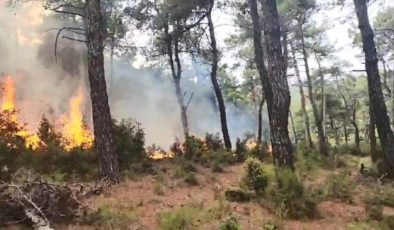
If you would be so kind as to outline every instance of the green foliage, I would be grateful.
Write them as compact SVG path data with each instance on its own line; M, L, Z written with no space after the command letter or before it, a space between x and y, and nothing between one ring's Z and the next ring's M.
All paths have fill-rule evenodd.
M283 218L293 218L297 219L312 218L316 216L316 204L309 196L305 191L303 185L299 180L296 175L291 169L284 168L277 170L278 184L277 188L270 191L270 198L274 204L277 215Z
M202 140L194 136L188 136L185 141L184 144L184 156L188 159L196 158L200 158L204 153L205 152L204 143Z
M219 229L222 230L241 230L241 228L237 220L234 216L231 216L229 217L221 224Z
M186 174L183 180L184 180L185 183L192 186L198 185L199 183L197 179L196 174L192 172L190 172Z
M239 162L243 162L246 158L247 154L246 140L242 140L239 138L237 138L236 143L236 148L235 153L236 157Z
M225 191L225 196L228 201L233 202L247 202L251 200L253 196L252 195L250 192L242 190L243 189L229 189Z
M208 150L216 151L223 150L224 148L222 141L219 134L214 134L206 133L205 140L205 144Z
M352 203L353 201L353 197L352 192L353 192L355 188L355 184L350 181L345 171L341 171L338 175L333 175L328 178L326 183L325 190L325 197L330 198L338 199L342 201L343 202Z
M369 219L374 220L380 221L383 220L383 207L384 206L375 204L372 202L367 202L365 208L365 210Z
M309 147L309 145L305 142L300 142L297 147L296 154L296 164L298 169L303 173L311 172L312 171L317 168L322 167L320 168L330 169L334 168L336 166L341 166L335 161L335 157L331 154L327 156L320 154L318 150L314 148Z
M273 220L271 219L264 223L263 228L263 230L277 230L281 229L281 225L277 220Z
M159 229L162 230L189 230L193 229L193 218L195 214L195 210L191 208L187 207L178 210L174 212L168 212L160 213L159 216Z
M127 229L130 225L131 223L136 222L137 216L136 218L136 213L132 210L127 210L122 212L118 210L115 210L109 206L105 205L100 207L97 211L89 215L86 221L89 224L93 224L103 229Z
M131 119L126 119L128 120L123 120L119 123L113 122L113 136L114 142L118 156L119 162L119 166L121 170L129 169L131 164L134 163L139 162L145 158L146 158L146 154L144 146L145 142L145 136L144 132L139 123L134 121Z
M248 158L246 163L245 170L245 175L243 178L243 183L246 187L252 191L256 192L257 195L262 195L265 191L266 188L268 184L268 178L265 173L262 164L258 159L252 158Z

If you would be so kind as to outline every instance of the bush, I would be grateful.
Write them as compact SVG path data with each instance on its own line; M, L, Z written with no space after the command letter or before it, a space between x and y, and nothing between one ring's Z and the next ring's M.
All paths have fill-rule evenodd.
M221 224L219 229L222 230L239 230L241 229L240 224L239 226L237 219L233 216L228 217L222 224Z
M85 222L88 224L93 224L97 226L97 225L104 229L127 229L130 225L130 223L136 222L137 217L136 216L135 212L131 211L121 212L113 209L109 206L105 205L106 206L101 206L97 211L93 213L88 216Z
M239 138L237 138L236 143L236 148L235 152L236 158L238 162L243 162L246 158L248 150L247 149L246 144L246 140L241 141L241 139Z
M119 162L119 166L120 170L130 169L130 165L133 163L139 162L147 157L144 147L145 141L145 136L144 132L139 123L131 119L121 120L120 124L113 120L113 135L115 150L118 155Z
M295 173L290 169L284 168L277 171L278 183L277 189L272 190L270 194L270 198L274 203L275 208L278 215L283 218L292 218L299 219L310 218L315 217L316 213L316 205L314 201L305 193L304 188L302 184L298 179Z
M383 220L383 206L381 205L376 204L373 202L366 202L365 210L369 219L374 220L380 221Z
M347 175L345 171L343 171L337 175L330 176L327 181L326 184L325 192L325 196L329 198L339 199L343 202L352 203L353 199L352 198L352 193L355 188L355 184L348 180Z
M340 164L336 164L335 160L335 156L332 154L330 154L326 156L320 153L317 149L313 148L310 147L307 142L301 142L297 145L296 156L295 155L297 167L302 172L310 172L319 167L327 169L331 169L337 166L341 166Z
M216 151L223 150L224 148L222 141L219 134L214 134L206 133L205 138L205 143L207 147L208 150L212 151Z
M394 229L394 216L389 215L391 216L386 216L384 217L382 222L381 222L380 226L382 230L390 230Z
M245 169L246 173L243 179L243 183L246 187L252 191L256 192L257 195L262 195L264 192L268 184L268 178L265 173L262 165L260 161L254 158L248 158L246 164Z
M189 172L189 173L185 175L184 180L185 183L192 186L196 185L200 184L199 183L197 179L196 174L192 172Z
M184 155L186 158L187 159L200 158L206 151L205 147L204 146L204 142L200 139L194 136L188 136L185 141L184 144Z
M252 195L250 192L244 191L241 189L229 189L225 191L225 196L228 201L233 202L247 202L251 200L252 199Z
M185 230L189 229L193 229L193 217L195 213L194 209L188 208L182 208L174 212L168 212L160 213L159 216L159 229L162 230L178 230L182 229Z

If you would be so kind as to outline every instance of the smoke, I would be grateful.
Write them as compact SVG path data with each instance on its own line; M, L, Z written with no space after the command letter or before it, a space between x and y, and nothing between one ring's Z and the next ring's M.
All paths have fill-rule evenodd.
M35 132L43 114L52 121L56 122L68 112L70 99L82 88L84 95L84 112L87 121L91 127L91 112L85 60L86 47L82 44L64 39L59 39L57 51L57 61L55 57L55 44L56 30L49 30L53 28L58 28L76 23L49 14L38 5L27 4L12 10L0 4L0 73L11 75L16 83L17 89L16 105L20 110L22 120L27 123L29 129ZM138 69L133 66L129 57L116 57L111 70L108 54L106 54L106 67L107 85L110 85L109 91L112 116L118 120L131 117L140 122L145 131L147 144L156 144L167 149L176 137L182 138L182 129L180 119L180 114L173 86L165 71L157 69ZM221 133L219 113L216 104L215 96L209 80L209 70L203 66L193 64L183 74L182 87L186 94L186 100L192 94L194 94L188 109L188 116L191 133L201 137L207 132L214 133ZM255 133L257 129L257 117L248 106L238 107L227 104L227 112L230 135L233 141L247 132Z

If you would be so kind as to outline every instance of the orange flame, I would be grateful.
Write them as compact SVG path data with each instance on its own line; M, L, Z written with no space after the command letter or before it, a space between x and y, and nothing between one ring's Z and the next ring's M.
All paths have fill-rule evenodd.
M66 120L63 132L64 136L67 140L66 148L71 149L75 147L85 147L87 148L92 146L93 142L93 138L91 133L85 123L82 111L82 106L84 102L84 97L82 89L78 89L78 94L71 98L69 105L70 111Z
M3 88L2 92L3 100L1 108L2 111L15 111L16 107L15 99L16 93L15 84L11 76L7 75L3 84ZM39 138L38 135L34 134L30 134L28 130L24 129L23 129L16 134L21 137L26 140L25 141L26 147L30 147L34 149L38 147L39 142ZM15 122L19 124L17 113L14 113L16 114L10 118Z
M1 106L2 111L10 111L15 110L15 96L16 92L14 82L10 75L6 76L5 80L3 84L3 101L2 108Z

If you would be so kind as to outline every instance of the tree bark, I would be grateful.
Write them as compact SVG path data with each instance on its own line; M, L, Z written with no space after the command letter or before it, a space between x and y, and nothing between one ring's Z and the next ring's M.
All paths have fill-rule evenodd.
M119 182L119 171L117 155L116 156L112 136L112 122L108 100L107 89L105 79L104 61L103 52L104 47L103 42L104 38L103 25L103 21L100 4L100 0L86 0L86 20L88 56L88 71L90 86L90 92L92 104L92 109L94 132L95 151L97 152L99 159L99 166L100 178L107 179L114 183Z
M172 80L175 88L175 92L180 110L181 120L184 136L186 139L189 135L189 130L187 114L187 107L184 102L184 94L182 93L181 84L182 67L179 56L179 42L177 37L172 37L169 32L169 25L167 21L164 27L165 36L166 36L167 53L172 75ZM174 47L174 53L173 50L173 45ZM175 58L175 63L174 61Z
M357 121L357 103L356 99L354 99L352 107L352 118L351 122L355 130L355 142L356 148L358 153L360 153L361 149L360 148L360 135L358 126Z
M298 139L294 124L294 121L291 110L290 109L289 113L291 124L294 137L295 145L297 145L298 141Z
M375 120L374 117L373 111L373 107L370 103L369 106L369 130L368 135L369 135L370 153L372 162L377 162L378 158L376 150L377 143L375 130L376 130Z
M220 115L221 126L224 142L226 149L231 150L232 147L228 129L227 122L226 110L224 101L223 97L217 78L217 74L219 58L219 52L217 48L214 26L212 19L212 9L214 5L214 0L210 0L211 7L207 15L210 37L212 53L213 61L212 59L211 79L212 83L215 93L218 104Z
M294 169L293 160L293 152L288 130L288 121L290 102L290 93L287 78L287 70L286 61L283 55L281 40L281 34L279 18L276 2L275 0L263 0L262 5L265 21L265 36L268 58L268 84L265 84L264 90L267 102L268 112L270 124L271 136L272 152L274 160L276 166L287 166ZM257 23L256 18L258 19L257 9L253 11L254 17L253 24ZM263 61L261 65L265 65ZM261 51L260 55L264 53Z
M303 26L301 22L299 22L300 38L303 57L305 68L307 80L309 97L313 112L316 127L318 132L319 144L319 152L325 155L327 154L326 143L326 139L324 133L322 122L320 118L316 103L315 96L313 92L313 86L310 71L308 59L308 55L306 50L306 46L304 34L304 30Z
M353 0L355 7L363 42L363 48L365 55L365 64L368 81L368 87L370 103L372 106L374 118L383 152L386 159L385 160L392 170L394 170L394 136L391 127L383 94L382 89L378 67L378 61L375 42L374 39L374 33L370 25L366 0Z
M263 96L259 104L258 117L258 133L257 142L259 146L262 142L263 126L263 114L262 112L265 101L265 97Z
M316 53L315 54L315 58L318 65L318 70L320 78L321 84L321 93L322 97L321 110L320 120L322 125L323 133L325 140L327 140L326 127L326 102L325 87L325 83L324 74L322 73L320 60L319 59Z
M300 76L300 70L299 72L298 62L296 58L296 55L294 47L292 45L291 50L293 62L293 65L299 86L299 91L301 98L301 108L304 122L304 126L305 136L307 142L312 149L313 145L313 144L311 136L310 127L309 117L306 108L305 95L303 87L303 83Z

